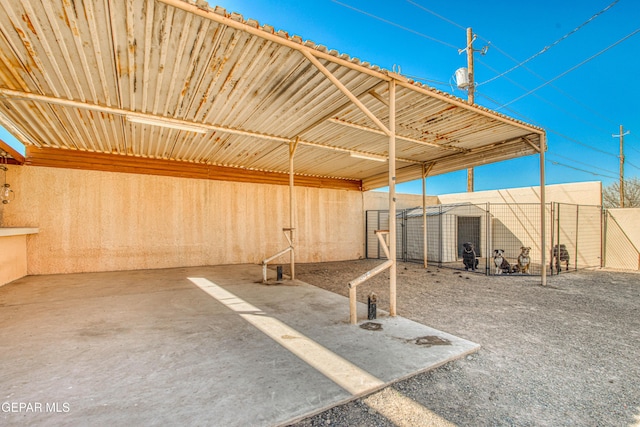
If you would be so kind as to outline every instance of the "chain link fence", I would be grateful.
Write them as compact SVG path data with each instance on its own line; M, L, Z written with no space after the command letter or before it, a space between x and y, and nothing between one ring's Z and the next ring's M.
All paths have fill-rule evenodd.
M477 204L457 204L428 206L424 211L421 207L397 211L396 258L406 262L424 262L426 257L427 265L464 270L471 269L490 275L507 274L525 274L540 275L543 267L550 274L585 268L602 266L602 209L598 206L592 206L552 203L545 205L546 225L545 233L547 242L541 248L541 205L533 203ZM373 231L379 229L388 229L389 213L383 210L366 211L366 258L385 258ZM542 251L546 251L546 265L542 265ZM472 246L473 256L465 247Z

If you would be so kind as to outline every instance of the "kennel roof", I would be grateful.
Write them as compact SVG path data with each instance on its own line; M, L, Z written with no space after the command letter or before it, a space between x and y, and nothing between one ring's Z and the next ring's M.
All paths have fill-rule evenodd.
M483 208L471 203L461 203L457 204L437 205L425 206L426 216L437 216L458 211L458 213L465 215L478 214L483 214L487 212ZM402 213L397 214L397 217L404 217L408 218L421 217L423 216L423 207L414 207L406 210Z
M333 186L366 190L388 185L390 82L395 82L397 183L421 178L425 167L433 175L537 153L544 144L544 130L465 101L360 60L217 7L177 0L100 2L93 0L22 0L0 4L0 123L27 147L26 164L84 168L88 164L109 170L136 170L142 166L162 175L179 163L214 179L239 179L245 174L268 179L289 173L289 148L296 143L295 172L301 185Z

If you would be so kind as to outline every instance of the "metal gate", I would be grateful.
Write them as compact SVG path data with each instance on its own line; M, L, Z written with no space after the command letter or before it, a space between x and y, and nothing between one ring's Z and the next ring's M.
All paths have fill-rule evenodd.
M462 254L463 243L470 242L474 245L479 271L489 274L521 273L522 267L518 267L518 258L524 251L528 252L527 274L540 275L543 267L547 269L548 275L584 268L602 266L602 207L556 203L545 204L547 243L541 248L541 205L533 203L509 204L468 204L436 205L428 206L424 212L421 207L397 211L397 226L396 255L398 260L409 262L423 262L425 250L428 263L443 267L465 270ZM366 211L366 258L385 258L374 232L378 229L388 229L389 217L387 210ZM509 265L508 269L496 267L493 256L498 249ZM546 251L546 265L542 266L542 251ZM426 222L427 245L424 244L424 226Z

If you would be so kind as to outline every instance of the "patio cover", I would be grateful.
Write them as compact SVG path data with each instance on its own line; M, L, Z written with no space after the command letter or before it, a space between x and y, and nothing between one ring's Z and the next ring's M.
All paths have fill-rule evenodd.
M0 4L0 123L27 146L26 164L130 171L147 167L149 173L181 173L185 167L213 179L241 179L250 175L258 181L288 183L290 143L297 141L295 174L298 184L367 190L388 185L389 129L389 81L395 81L396 183L421 179L424 165L435 175L539 152L545 135L543 130L464 101L359 60L218 8L210 8L205 2L191 3L180 0L75 0L21 0Z

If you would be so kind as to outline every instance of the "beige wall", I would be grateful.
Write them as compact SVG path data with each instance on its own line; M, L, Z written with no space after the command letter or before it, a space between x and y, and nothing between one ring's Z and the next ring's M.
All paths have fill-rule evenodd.
M389 192L368 191L364 193L364 211L371 210L388 210L389 206ZM396 193L396 208L399 210L413 208L422 206L422 195L408 194L402 194ZM438 196L426 196L426 205L434 205L438 203Z
M540 203L540 187L526 187L500 190L481 191L470 193L458 193L438 196L440 203L445 204L469 202L470 203ZM545 198L547 203L552 202L598 206L602 204L602 191L600 182L586 182L582 183L572 183L551 185L547 185L545 191Z
M144 175L36 167L10 167L7 178L16 192L16 199L4 208L2 226L39 227L40 232L28 240L28 274L38 274L158 268L233 263L256 263L288 246L281 228L289 226L289 199L287 186L239 183ZM363 255L363 237L362 192L297 187L298 243L296 261L309 262L355 259Z
M16 235L0 237L0 286L12 281L18 279L27 275L27 235Z
M618 269L635 270L640 270L640 208L617 208L608 210L605 255L605 267Z

